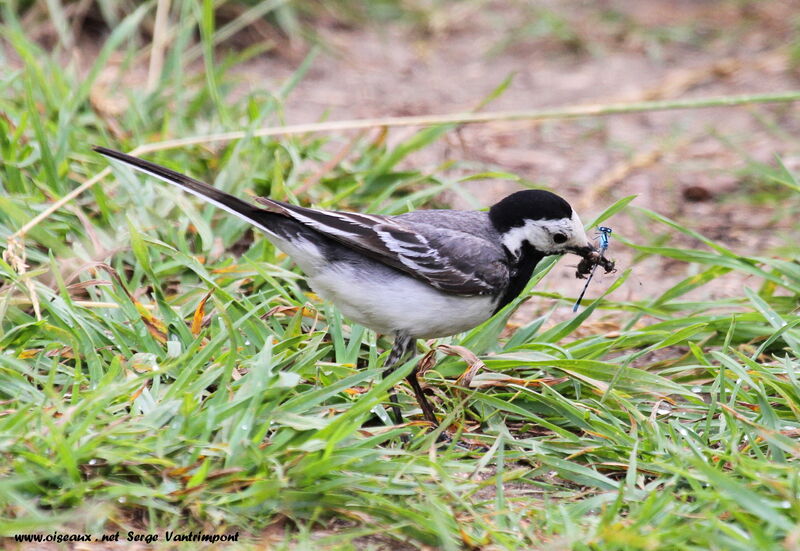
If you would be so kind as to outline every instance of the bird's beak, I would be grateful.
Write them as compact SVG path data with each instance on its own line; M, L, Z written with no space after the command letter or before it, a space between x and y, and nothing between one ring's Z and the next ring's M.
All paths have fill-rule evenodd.
M569 251L575 254L584 258L588 256L593 252L597 252L597 248L593 245L591 243L587 243L587 245L583 246L570 247Z

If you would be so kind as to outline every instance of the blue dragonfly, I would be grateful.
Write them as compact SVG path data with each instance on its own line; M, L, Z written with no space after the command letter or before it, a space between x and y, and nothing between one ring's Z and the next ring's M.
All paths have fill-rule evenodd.
M609 246L609 242L612 231L611 227L598 226L599 254L592 268L584 287L573 308L573 312L577 312L578 309L592 279L598 265L602 263L604 264L608 263L604 257L605 253ZM606 268L607 272L611 270ZM612 268L613 270L613 263L611 263Z

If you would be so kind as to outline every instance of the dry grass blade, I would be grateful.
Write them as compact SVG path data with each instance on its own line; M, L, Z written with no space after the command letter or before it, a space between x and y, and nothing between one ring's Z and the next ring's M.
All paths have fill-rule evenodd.
M470 387L473 379L479 371L486 369L485 364L475 354L465 347L456 345L450 345L444 344L436 347L436 350L450 356L456 356L462 358L467 364L467 369L458 377L457 382L460 386Z
M787 91L778 93L737 95L663 101L624 102L590 105L574 105L561 108L429 115L334 121L262 128L253 131L243 130L157 142L140 146L129 153L133 155L194 145L240 140L248 136L263 137L368 129L378 127L425 127L450 124L473 124L497 121L526 120L550 120L667 110L718 107L729 107L755 104L793 102L800 100L800 91Z
M168 37L168 18L171 0L158 0L156 14L152 47L150 54L150 61L148 71L147 90L151 91L155 89L160 79Z
M193 316L193 320L191 326L191 334L196 337L200 332L202 328L204 317L205 319L205 307L206 303L213 293L215 289L211 289L201 300L196 309Z
M3 259L15 270L18 275L23 276L27 271L26 256L24 242L24 237L13 235L8 238L6 250L3 253ZM29 278L25 278L25 286L37 320L41 320L41 310L33 279Z
M504 387L514 385L529 387L550 386L560 384L564 382L569 381L569 377L551 377L536 379L527 379L519 378L500 373L490 372L486 372L473 377L469 385L472 388L477 388Z
M115 279L120 287L131 302L135 307L142 321L152 336L158 341L163 344L167 342L167 336L166 327L163 322L150 313L144 305L140 303L128 289L118 272L112 267L107 264L101 262L93 263L93 265L106 271Z
M88 280L68 285L67 288L70 292L83 290L89 287L96 286L110 286L111 282L104 280L98 280L94 279L92 280Z

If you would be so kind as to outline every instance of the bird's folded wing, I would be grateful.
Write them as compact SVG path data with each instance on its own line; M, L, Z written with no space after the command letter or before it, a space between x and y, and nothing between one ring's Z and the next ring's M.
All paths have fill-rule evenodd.
M430 224L414 224L414 228L390 217L357 213L315 210L298 206L267 198L256 199L270 211L285 215L348 247L358 250L373 259L402 271L445 292L462 295L482 295L499 293L507 285L509 274L506 258L502 248L471 234Z

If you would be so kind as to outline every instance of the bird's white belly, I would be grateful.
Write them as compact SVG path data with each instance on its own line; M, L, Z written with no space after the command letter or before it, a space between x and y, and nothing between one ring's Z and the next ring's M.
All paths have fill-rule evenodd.
M487 296L461 296L446 294L418 280L390 270L383 271L381 278L369 279L347 264L334 264L308 278L310 285L318 295L334 304L350 319L379 333L402 333L415 338L431 338L451 335L471 329L492 316L497 299Z

